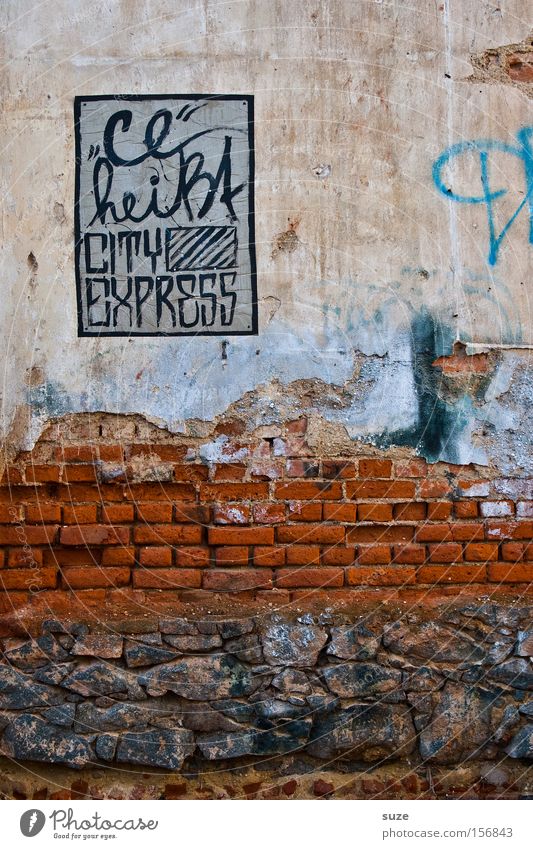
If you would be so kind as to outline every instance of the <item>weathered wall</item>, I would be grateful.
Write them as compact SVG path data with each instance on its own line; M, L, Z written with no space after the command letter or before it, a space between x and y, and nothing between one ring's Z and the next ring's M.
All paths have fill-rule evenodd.
M135 2L80 4L62 1L52 6L16 2L3 4L4 96L4 259L3 342L5 354L3 424L11 446L30 447L48 418L79 411L136 413L178 432L189 419L210 420L258 388L273 401L246 405L246 415L258 424L279 419L284 398L343 425L352 438L417 447L427 459L495 464L504 471L530 465L529 435L520 428L530 404L527 347L532 343L529 304L531 250L527 193L532 181L529 140L531 73L527 0L495 5L490 2L332 2L321 4L274 2L191 3ZM258 259L259 336L222 339L77 339L73 252L74 147L72 106L74 94L172 92L254 93L256 118L256 235ZM450 386L431 362L450 351L458 339L474 350L492 345L499 351L484 379ZM480 154L488 156L488 177L482 188ZM454 146L480 142L461 151Z

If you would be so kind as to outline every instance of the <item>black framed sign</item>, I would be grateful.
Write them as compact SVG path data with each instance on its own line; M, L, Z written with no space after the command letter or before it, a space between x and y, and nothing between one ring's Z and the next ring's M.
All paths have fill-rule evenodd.
M254 192L253 95L94 95L75 98L76 157L75 250L79 336L251 335L257 333L257 307L254 226Z

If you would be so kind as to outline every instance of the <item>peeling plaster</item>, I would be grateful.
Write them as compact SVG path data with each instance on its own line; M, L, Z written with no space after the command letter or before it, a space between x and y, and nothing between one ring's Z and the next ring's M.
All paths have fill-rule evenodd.
M508 144L531 119L525 84L494 73L494 61L532 49L517 31L529 8L526 0L514 0L496 16L477 2L412 7L330 2L327 27L294 27L294 20L308 20L308 5L297 0L288 8L248 0L220 15L179 2L171 14L165 3L153 0L146 20L139 21L130 3L101 8L90 59L85 52L87 21L72 0L57 0L62 38L55 38L45 10L35 7L8 53L5 103L13 139L2 195L9 199L2 224L5 243L2 402L3 431L9 450L30 448L48 422L75 413L134 415L176 434L196 429L210 438L213 422L226 415L242 417L248 429L308 413L329 438L406 448L434 461L487 464L508 473L531 468L530 416L533 397L526 348L533 344L530 306L531 254L527 216L522 216L509 232L494 269L486 262L486 211L481 203L462 208L438 194L432 181L432 164L449 145L482 137ZM256 201L260 335L219 339L77 339L72 252L72 208L74 161L71 108L73 93L171 92L178 77L184 91L248 91L256 96ZM499 349L486 376L452 377L432 366L439 357L450 356L458 339L466 344L466 354ZM513 170L499 165L498 176L508 188L511 206L524 187ZM468 168L451 173L479 190L479 174ZM217 436L204 450L205 460L224 452L224 440ZM26 61L39 32L48 36ZM8 19L16 17L17 3L8 0ZM137 35L133 61L128 26ZM183 38L183 16L188 18L188 39ZM465 83L470 61L477 72Z

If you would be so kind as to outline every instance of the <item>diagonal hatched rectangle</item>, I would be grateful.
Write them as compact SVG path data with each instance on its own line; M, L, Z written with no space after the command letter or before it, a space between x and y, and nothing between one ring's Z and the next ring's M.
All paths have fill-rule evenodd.
M166 267L169 272L176 272L181 270L204 269L221 269L232 268L237 265L237 233L235 227L223 226L187 227L170 228L166 230Z

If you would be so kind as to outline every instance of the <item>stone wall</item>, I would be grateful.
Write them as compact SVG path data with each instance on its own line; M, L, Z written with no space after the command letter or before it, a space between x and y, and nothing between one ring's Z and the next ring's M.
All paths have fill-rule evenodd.
M461 768L475 763L500 791L513 795L524 791L524 775L514 788L510 776L533 759L533 656L532 606L472 602L439 609L431 617L422 608L402 614L383 609L364 614L327 612L294 616L275 614L240 617L130 619L125 633L111 623L104 629L70 621L44 620L40 636L30 639L4 638L0 685L2 754L15 760L64 765L78 770L100 764L165 770L190 775L216 761L224 772L233 765L275 773L274 759L305 775L327 770L350 770L367 775L388 765L413 774L414 788L422 792L421 778L427 781L427 767Z

